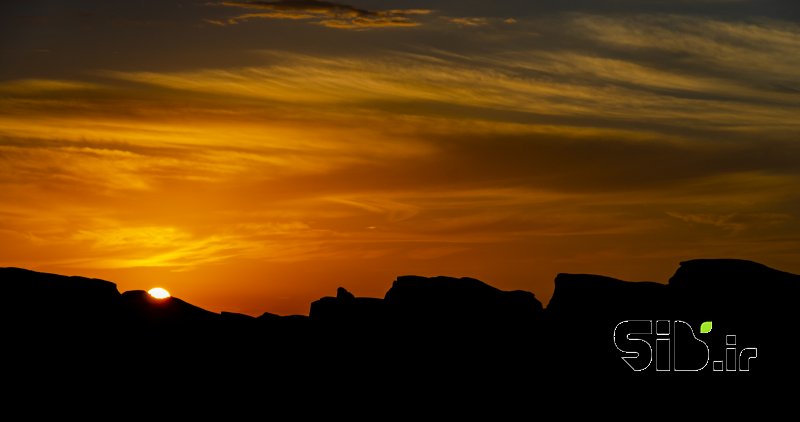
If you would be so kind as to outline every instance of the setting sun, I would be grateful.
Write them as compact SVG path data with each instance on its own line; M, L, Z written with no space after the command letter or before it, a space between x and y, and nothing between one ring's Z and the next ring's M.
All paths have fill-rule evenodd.
M168 298L171 296L169 292L165 289L163 288L157 287L149 290L148 293L151 296L156 299L163 299Z

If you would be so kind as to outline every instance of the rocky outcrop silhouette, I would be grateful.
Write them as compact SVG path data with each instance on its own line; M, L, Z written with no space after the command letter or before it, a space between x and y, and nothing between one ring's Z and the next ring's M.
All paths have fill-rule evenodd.
M383 299L356 297L342 287L338 288L336 297L325 297L311 303L310 318L316 323L326 326L338 326L347 325L355 329L412 330L420 334L426 331L437 331L442 336L441 330L453 331L498 330L524 325L536 324L542 314L542 306L532 293L521 291L502 291L478 280L470 278L399 276Z
M679 268L669 280L669 288L680 298L682 307L693 313L701 313L709 309L727 314L748 313L748 309L758 309L762 312L772 309L782 310L796 301L800 292L800 276L773 269L761 264L749 261L729 259L700 259L681 263Z
M18 268L2 268L0 272L0 314L6 334L10 331L33 335L40 333L44 336L71 330L101 329L108 320L116 318L120 294L115 284L107 281L81 277L72 277L36 272Z
M353 328L363 328L367 326L380 326L388 323L387 309L383 300L375 298L358 298L342 287L338 287L336 297L324 297L312 303L310 309L309 316L311 320L317 323L329 326L336 326L349 325Z
M617 351L613 344L611 335L619 321L640 319L647 320L671 319L672 296L667 285L651 282L630 282L597 275L573 274L558 274L555 280L555 289L545 312L546 323L545 342L559 345L549 351L548 359L574 369L597 371L599 367L609 373L623 373L626 369L623 361L615 356Z
M144 367L155 360L169 360L174 370L192 374L199 368L224 377L262 376L277 380L352 377L381 386L390 380L424 379L443 385L503 385L509 377L530 379L598 375L623 379L661 379L654 370L641 374L630 370L614 343L614 328L624 320L683 321L696 331L705 321L713 321L713 332L705 334L711 360L723 359L727 348L758 347L758 357L745 377L791 372L797 348L794 334L800 321L795 305L800 291L800 277L749 261L716 259L684 261L667 284L624 281L598 275L558 274L554 293L545 309L531 292L501 290L473 278L399 276L383 298L358 297L341 286L334 297L324 297L311 304L309 316L281 316L266 312L258 317L227 312L213 313L176 298L157 300L142 291L119 293L114 283L101 280L45 274L17 268L0 268L0 317L8 351L22 362L33 360L50 372L66 368L96 368L121 360ZM737 336L735 346L730 346L728 334ZM699 376L712 377L710 369Z
M191 329L198 326L221 322L223 319L222 315L205 310L174 297L169 297L162 299L155 299L146 292L141 290L124 292L118 299L120 312L121 322L132 326L143 326L148 329ZM230 313L225 317L230 319Z
M430 321L450 322L454 324L528 324L535 323L541 315L543 307L532 293L524 291L502 291L479 280L471 278L434 277L430 278L414 276L402 276L397 278L384 299L398 316L415 322Z
M585 320L587 315L606 315L613 319L626 318L626 319L661 316L669 308L669 299L668 286L653 282L629 282L599 275L558 274L555 280L555 289L547 308L547 316L552 320Z

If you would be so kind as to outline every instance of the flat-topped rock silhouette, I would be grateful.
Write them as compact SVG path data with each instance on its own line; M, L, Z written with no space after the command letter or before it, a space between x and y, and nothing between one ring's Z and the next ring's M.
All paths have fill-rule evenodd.
M670 286L700 290L723 288L735 288L740 290L744 288L757 289L764 287L797 288L800 281L800 275L793 274L777 270L756 262L737 259L698 259L681 262L679 268L669 281Z
M310 319L323 326L346 326L352 330L368 330L376 337L399 335L425 335L433 333L437 337L447 336L464 331L488 330L499 331L537 323L542 313L542 306L532 293L521 291L503 291L476 279L468 278L401 276L396 279L384 298L373 298L357 297L342 287L338 288L336 297L324 297L311 304Z
M1 268L0 274L0 317L6 330L26 331L35 326L35 330L66 330L67 326L82 327L95 327L103 325L110 319L115 318L120 293L114 283L102 280L80 277L70 277L53 274L36 272L18 268Z
M84 302L89 304L112 300L119 296L116 284L108 281L97 279L73 276L66 276L37 272L19 268L0 268L0 291L6 300L6 306L30 299L52 302Z
M780 308L796 301L800 292L800 276L774 269L752 261L728 259L699 259L681 263L679 268L669 281L670 290L681 298L684 306L691 307L694 311L709 307L730 312L750 308Z
M521 291L503 291L476 279L468 278L402 276L397 278L390 289L386 294L385 299L392 307L405 316L414 319L447 319L476 322L481 321L491 321L501 323L523 322L531 323L541 316L542 305L531 292Z
M354 328L363 328L367 326L379 326L388 323L387 309L383 300L375 298L356 297L344 288L339 286L336 297L325 297L313 302L310 307L309 317L314 322L327 325L350 325Z
M549 318L564 319L586 318L586 315L607 315L616 317L623 316L629 319L648 315L652 318L655 313L663 312L669 305L668 285L652 282L629 282L598 275L566 274L557 274L554 292L547 306L546 312Z

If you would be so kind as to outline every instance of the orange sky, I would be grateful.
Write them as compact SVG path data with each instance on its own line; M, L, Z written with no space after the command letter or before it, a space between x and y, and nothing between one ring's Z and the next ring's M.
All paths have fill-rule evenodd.
M428 2L360 1L345 5L315 2L144 2L126 5L87 0L56 6L48 2L10 2L2 14L0 98L0 265L114 280L122 291L162 286L184 300L214 311L307 313L309 302L345 286L357 295L382 296L395 277L402 274L472 276L502 288L531 290L546 304L557 272L591 272L637 280L666 281L682 259L709 257L749 258L799 273L800 147L800 30L796 6L780 1L761 2L677 2L659 9L647 2L623 1L620 10L569 0L562 6Z

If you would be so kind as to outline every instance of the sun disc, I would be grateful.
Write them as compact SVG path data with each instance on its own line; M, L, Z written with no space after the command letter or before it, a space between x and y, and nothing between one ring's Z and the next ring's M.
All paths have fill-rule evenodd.
M163 288L157 287L149 290L148 293L151 296L156 299L163 299L167 298L171 296L169 292L165 289Z

